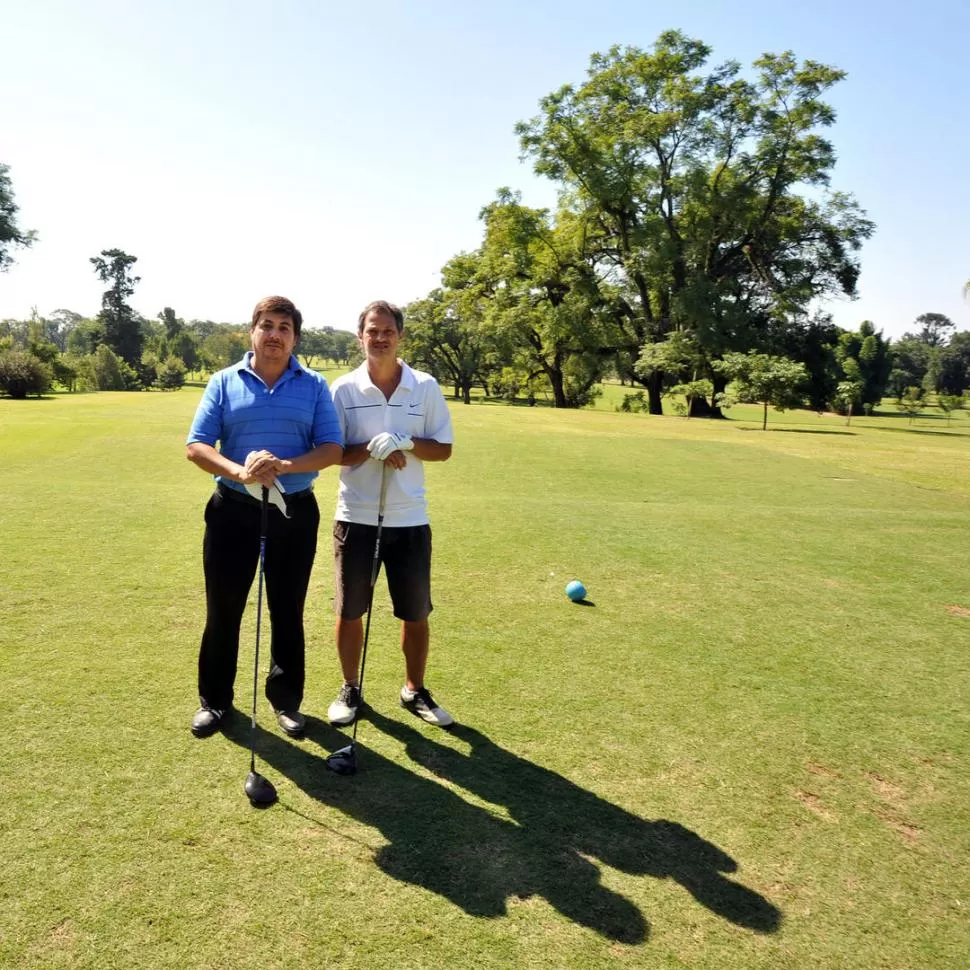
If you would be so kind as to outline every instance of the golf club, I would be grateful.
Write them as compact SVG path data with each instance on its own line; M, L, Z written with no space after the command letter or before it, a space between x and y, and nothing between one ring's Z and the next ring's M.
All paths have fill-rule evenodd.
M266 538L268 527L268 509L269 501L268 490L264 485L262 489L261 508L260 541L256 632L250 754L251 758L250 769L244 787L245 792L254 807L265 808L273 804L277 799L277 793L272 783L255 771L255 751L257 724L256 719L257 691L259 672L259 652Z
M388 465L384 461L383 466L377 520L377 528L370 581L370 588L359 676L360 707L363 706L364 675L375 585L380 567L380 546L388 478ZM327 757L326 762L328 768L336 773L344 775L353 775L357 771L355 749L359 711L354 720L351 744L335 751Z

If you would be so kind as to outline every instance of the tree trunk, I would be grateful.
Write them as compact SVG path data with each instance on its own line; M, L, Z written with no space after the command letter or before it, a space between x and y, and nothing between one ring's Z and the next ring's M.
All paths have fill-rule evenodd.
M645 383L648 394L648 413L652 415L663 415L662 398L662 389L663 373L659 371L654 371L647 379Z
M472 385L472 381L464 381L461 387L462 395L462 400L465 405L470 404L471 400L470 392Z
M720 409L714 408L703 395L696 395L690 399L687 417L724 417L719 413Z
M559 408L566 408L568 406L564 389L564 381L562 369L549 367L547 373L553 391L554 407Z
M768 403L766 400L763 404L763 426L762 430L766 430L767 422Z

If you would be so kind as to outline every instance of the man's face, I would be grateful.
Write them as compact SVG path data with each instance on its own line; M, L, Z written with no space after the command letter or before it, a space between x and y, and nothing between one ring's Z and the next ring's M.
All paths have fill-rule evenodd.
M256 324L251 329L251 344L257 362L277 363L288 361L296 343L295 329L292 318L285 313L263 312Z
M379 360L391 359L396 360L400 337L396 323L393 317L378 310L372 310L366 315L359 338L363 351L368 359Z

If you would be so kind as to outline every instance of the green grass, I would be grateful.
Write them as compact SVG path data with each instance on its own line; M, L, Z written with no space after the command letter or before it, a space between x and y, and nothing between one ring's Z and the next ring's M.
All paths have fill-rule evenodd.
M3 792L0 809L0 965L21 968L386 967L954 968L968 965L970 603L966 575L969 422L963 413L946 423L772 413L763 434L758 409L732 409L730 422L456 404L454 459L427 469L436 547L431 686L464 726L451 735L423 726L395 706L402 669L386 592L379 586L368 658L368 696L376 712L361 724L360 774L344 779L324 771L322 758L346 740L320 720L335 691L328 528L322 530L307 616L309 737L301 743L284 738L260 699L259 757L281 794L278 807L258 813L243 798L249 722L239 717L228 738L192 739L196 651L203 618L200 549L207 478L181 458L184 434L201 391L66 396L0 404L4 497L0 521ZM236 703L250 703L254 609L244 623ZM585 581L594 607L570 605L562 588L574 576ZM317 485L325 522L332 508L336 476L328 470Z

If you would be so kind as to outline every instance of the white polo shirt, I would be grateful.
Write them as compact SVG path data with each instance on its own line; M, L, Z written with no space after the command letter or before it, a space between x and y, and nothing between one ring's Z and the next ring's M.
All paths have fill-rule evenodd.
M366 443L382 431L404 432L416 438L427 438L449 444L453 442L453 431L449 412L438 382L429 374L414 370L402 362L401 382L388 401L370 379L365 362L356 369L333 382L331 393L346 445ZM389 528L428 524L423 463L410 452L404 452L408 463L403 470L388 470L389 480L385 505L384 525ZM376 525L383 463L369 458L356 467L342 466L335 518L339 521Z

